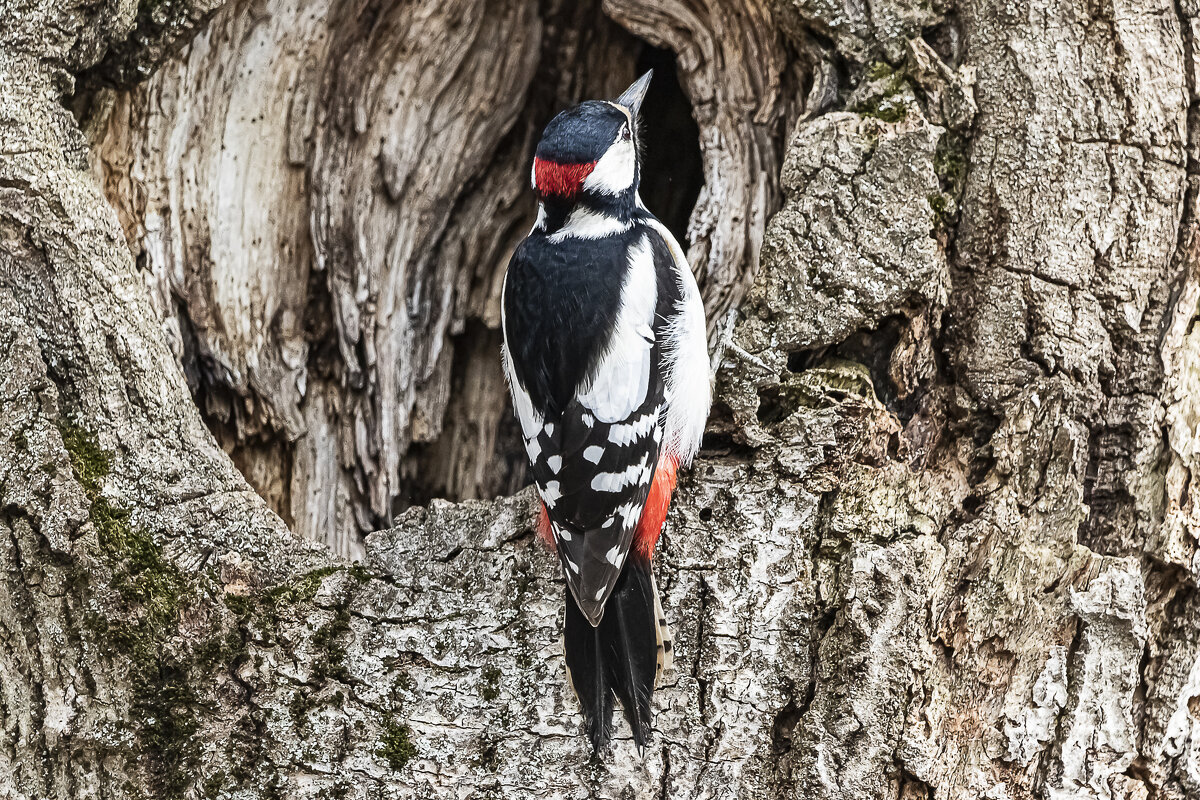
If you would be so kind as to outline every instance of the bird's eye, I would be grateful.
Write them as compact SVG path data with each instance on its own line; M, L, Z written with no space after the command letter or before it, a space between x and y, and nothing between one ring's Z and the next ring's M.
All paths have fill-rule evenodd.
M622 126L620 133L620 139L624 141L631 139L631 132L628 123Z

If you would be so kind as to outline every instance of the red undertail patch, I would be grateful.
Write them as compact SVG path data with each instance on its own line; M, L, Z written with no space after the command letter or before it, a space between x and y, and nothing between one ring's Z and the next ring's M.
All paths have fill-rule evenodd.
M659 460L648 496L634 536L633 548L642 557L649 560L652 556L663 527L676 483L677 461L672 455L662 455Z
M538 193L544 196L550 195L568 198L573 197L578 191L583 181L595 168L597 162L562 164L534 157L534 172L535 186Z
M556 547L551 524L546 507L544 503L539 503L540 512L538 517L536 530L539 538L552 552L556 552Z

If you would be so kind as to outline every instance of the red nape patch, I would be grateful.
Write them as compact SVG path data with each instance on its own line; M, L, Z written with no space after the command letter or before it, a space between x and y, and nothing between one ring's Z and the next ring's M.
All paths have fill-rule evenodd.
M540 511L536 529L538 537L552 552L556 552L556 546L548 513L544 503L539 503Z
M544 196L552 195L567 198L573 197L578 191L583 181L595 168L597 162L562 164L534 157L534 178L537 192Z
M652 556L663 527L676 483L677 461L673 456L663 454L658 463L650 491L635 533L633 545L636 552L648 561Z

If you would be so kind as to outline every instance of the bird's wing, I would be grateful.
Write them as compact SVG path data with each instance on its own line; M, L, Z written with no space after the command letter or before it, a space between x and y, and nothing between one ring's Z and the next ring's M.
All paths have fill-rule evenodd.
M567 582L581 610L594 625L598 622L628 553L657 466L661 437L660 417L664 408L664 387L660 367L661 349L655 329L658 275L650 242L643 235L628 248L628 263L615 320L593 368L582 379L561 411L539 413L524 386L526 365L518 364L506 349L505 362L534 477L548 514Z

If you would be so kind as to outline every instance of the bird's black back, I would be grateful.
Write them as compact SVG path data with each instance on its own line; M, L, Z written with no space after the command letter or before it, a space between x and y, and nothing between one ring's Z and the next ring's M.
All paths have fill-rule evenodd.
M626 236L592 240L573 238L556 243L547 236L534 234L524 240L516 250L508 268L504 294L508 350L536 409L544 415L561 413L584 378L594 370L613 328L621 300L621 288L629 269Z

